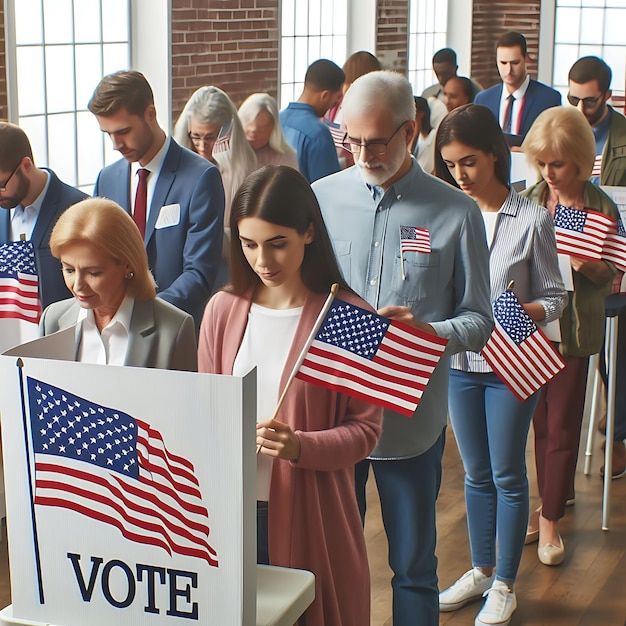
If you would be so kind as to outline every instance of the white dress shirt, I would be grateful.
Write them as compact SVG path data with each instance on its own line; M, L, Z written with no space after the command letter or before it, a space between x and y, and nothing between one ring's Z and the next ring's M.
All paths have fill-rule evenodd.
M525 80L519 88L511 94L509 93L504 84L503 85L499 113L499 118L500 126L504 127L504 118L508 102L509 95L511 95L515 98L512 109L511 126L511 134L519 134L520 121L521 113L523 112L524 98L530 82L530 77L527 73Z
M131 163L131 206L134 214L134 208L136 192L139 178L137 174L139 169L147 169L150 173L147 179L147 192L146 215L146 223L150 214L150 208L156 185L166 153L170 146L171 137L166 137L163 145L150 162L143 167L138 161Z
M32 204L24 207L19 203L15 208L11 209L11 224L10 222L11 231L10 235L12 241L20 241L22 233L25 237L25 240L30 240L36 224L38 216L50 183L50 174L43 170L47 177L47 181L42 191Z
M82 324L81 337L77 360L84 363L99 364L124 365L129 342L129 331L134 305L134 297L126 296L112 319L100 332L96 325L93 310L81 308L77 318L77 324Z

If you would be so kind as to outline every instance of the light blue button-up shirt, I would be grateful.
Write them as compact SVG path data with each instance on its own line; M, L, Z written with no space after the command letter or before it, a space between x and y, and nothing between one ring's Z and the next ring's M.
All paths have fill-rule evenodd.
M426 452L436 441L446 423L449 355L464 350L479 351L485 344L493 327L489 285L489 261L484 225L478 206L462 192L424 172L413 158L411 170L379 197L365 184L356 166L320 180L313 184L343 274L349 285L375 309L390 305L407 306L418 320L431 324L437 334L450 340L447 349L432 377L412 419L385 409L382 435L370 458L381 459L409 458ZM429 230L431 253L405 252L403 262L400 252L400 226L411 226Z

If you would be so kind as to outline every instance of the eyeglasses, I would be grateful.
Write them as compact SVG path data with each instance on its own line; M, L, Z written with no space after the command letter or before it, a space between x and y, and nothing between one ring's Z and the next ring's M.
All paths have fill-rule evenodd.
M5 181L3 182L5 183L0 184L0 192L5 192L8 184L12 178L21 166L21 162L20 162Z
M584 108L590 108L596 105L597 103L603 96L580 98L572 95L568 93L567 98L568 101L572 106L577 107L582 100Z
M347 132L342 142L342 147L356 156L360 154L363 147L372 152L370 153L377 157L381 157L385 155L387 150L388 145L399 131L409 120L407 120L400 125L392 134L387 141L378 141L368 142L361 144L349 138Z
M213 144L216 140L216 137L212 135L204 135L204 136L193 133L189 133L189 138L191 142L192 142L194 146L198 146L202 144L207 145Z

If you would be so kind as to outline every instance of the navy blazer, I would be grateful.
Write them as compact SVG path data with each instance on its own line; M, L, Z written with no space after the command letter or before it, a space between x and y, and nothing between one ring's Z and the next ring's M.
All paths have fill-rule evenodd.
M524 106L520 125L518 135L525 136L528 132L533 123L542 111L552 107L561 105L561 94L557 91L540 82L531 79L525 95ZM499 113L503 84L501 83L488 89L482 91L477 94L473 103L483 105L490 109L498 121L500 121Z
M60 261L51 255L49 244L51 232L61 214L70 206L88 197L85 193L60 181L53 171L45 168L40 168L46 170L50 177L49 184L30 240L33 244L39 281L39 296L43 310L50 304L72 296L65 284L62 273ZM8 243L11 239L10 219L11 215L9 210L5 210L0 222L0 244Z
M211 293L220 261L224 228L224 192L220 174L216 166L172 140L165 155L150 206L144 241L147 249L149 265L157 283L158 296L192 315L199 326L205 305ZM131 209L130 194L130 165L124 158L101 170L96 183L94 196L103 196L115 201L130 213ZM180 208L180 216L177 223L161 228L155 228L162 207L177 204Z

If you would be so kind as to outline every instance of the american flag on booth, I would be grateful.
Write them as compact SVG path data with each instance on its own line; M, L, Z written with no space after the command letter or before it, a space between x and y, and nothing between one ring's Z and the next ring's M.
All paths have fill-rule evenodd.
M61 507L117 528L128 541L161 547L169 554L174 553L202 559L212 566L218 566L216 551L209 544L208 512L203 503L198 481L191 462L169 451L160 432L145 422L120 411L102 406L36 379L27 376L30 421L35 459L35 505Z
M38 294L38 277L35 260L34 247L30 241L16 241L0 245L0 318L13 318L37 324L41 315L41 307Z
M626 272L626 231L620 214L618 214L617 223L617 232L609 234L605 240L602 254L602 258L613 263L621 271Z
M430 234L428 229L411 226L400 226L400 242L401 254L407 252L430 253L431 251L430 240Z
M557 249L559 253L590 260L600 260L607 235L615 231L616 227L615 221L608 216L593 210L579 210L561 205L557 205L555 213L555 230Z
M565 367L565 363L550 341L528 315L513 292L507 289L493 304L495 326L490 338L481 353L493 370L519 400L524 401L537 391Z
M346 133L346 129L338 124L329 120L324 117L323 122L328 128L330 132L334 144L337 149L343 148L343 141Z
M446 339L419 330L406 324L388 319L335 298L311 345L296 376L300 379L338 391L393 410L409 417L413 415L431 376L447 344Z

